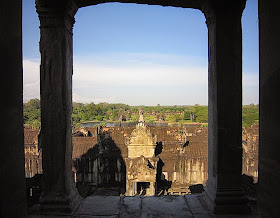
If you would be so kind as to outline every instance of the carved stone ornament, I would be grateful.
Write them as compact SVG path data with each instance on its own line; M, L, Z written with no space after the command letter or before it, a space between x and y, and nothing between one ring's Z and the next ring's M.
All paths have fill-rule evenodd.
M36 8L38 15L39 13L40 24L40 28L53 28L66 27L67 30L71 33L72 33L74 22L75 24L75 19L74 17L78 9L78 7L74 1L72 0L68 0L63 6L57 7L48 6L45 0L36 0Z
M130 141L130 145L137 145L141 146L142 145L151 145L155 146L157 141L156 137L152 135L148 129L146 127L144 123L139 123L136 127L136 128L131 134Z

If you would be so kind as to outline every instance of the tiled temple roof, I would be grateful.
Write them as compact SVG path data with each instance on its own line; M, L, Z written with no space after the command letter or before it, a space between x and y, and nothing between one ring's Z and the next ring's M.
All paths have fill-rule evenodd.
M169 156L175 155L175 157L178 155L182 155L187 158L206 158L208 155L208 130L205 126L204 128L198 127L147 127L153 135L156 135L158 142L163 142L163 151L161 156ZM127 153L127 143L131 134L135 127L107 127L102 130L105 131L109 131L112 139L121 150L124 157L126 157ZM181 151L186 140L190 141L189 145L184 148L182 152Z
M186 158L207 158L208 154L208 127L192 127L147 127L152 134L156 135L158 142L163 142L163 151L160 156L165 156L171 158L177 158L178 156L182 156ZM82 136L78 137L73 137L73 159L79 158L83 155L88 155L90 150L97 144L97 140L96 133L97 128L91 128L87 127L86 129L91 133L91 136L85 137ZM123 157L127 157L127 145L130 136L135 127L104 127L102 131L108 132L111 138L115 144L121 151ZM33 130L29 128L25 128L25 145L29 144L34 144L37 139L40 130ZM259 131L258 125L254 125L251 127L245 129L251 135L258 135ZM183 146L186 141L189 141L189 145L183 148Z
M72 159L80 158L81 156L86 155L90 150L91 149L97 144L97 137L74 137L72 138L73 142L73 146Z
M169 156L173 155L177 156L178 155L183 156L187 158L189 157L194 158L203 158L208 156L208 130L206 127L202 128L198 127L188 127L184 128L178 127L163 127L159 129L155 127L150 129L153 134L157 135L157 141L162 141L163 145L163 151L161 156ZM190 141L187 147L182 148L186 141Z
M246 129L250 135L259 135L259 125L257 124L255 124L250 127L246 128Z
M36 141L38 141L38 137L40 130L38 129L24 128L24 144L26 145L35 144Z

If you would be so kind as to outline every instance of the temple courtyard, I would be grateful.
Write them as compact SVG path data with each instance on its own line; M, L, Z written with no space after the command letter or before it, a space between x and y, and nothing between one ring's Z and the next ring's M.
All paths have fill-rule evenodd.
M47 217L60 217L89 218L106 217L110 218L125 217L132 217L134 218L139 217L143 218L160 217L174 217L178 218L189 217L195 217L199 218L206 217L260 217L254 211L254 205L252 205L253 215L214 215L209 212L206 205L202 194L190 194L182 196L181 195L153 196L113 196L107 196L105 194L100 196L93 195L86 197L72 215L38 215L39 209L36 213L36 205L33 212L34 214L29 215L30 218Z

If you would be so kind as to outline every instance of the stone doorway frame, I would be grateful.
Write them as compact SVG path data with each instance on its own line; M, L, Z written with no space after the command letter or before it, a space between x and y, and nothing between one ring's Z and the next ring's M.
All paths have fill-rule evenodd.
M23 109L23 101L22 97L23 91L22 56L22 0L3 1L0 15L1 19L0 24L2 29L0 42L1 46L3 67L1 77L1 96L5 105L1 109L4 126L2 136L1 157L2 163L0 167L1 175L5 175L2 186L0 206L0 215L6 217L27 217L27 209L24 167L24 152ZM280 21L279 12L279 1L275 0L266 1L258 0L259 30L259 36L260 82L259 86L260 92L260 132L258 196L257 202L259 214L269 217L280 217L279 198L280 194L279 181L280 154L279 139L279 117L278 109L275 104L275 99L279 99L280 68L279 59L280 36L279 25ZM224 53L217 50L223 49L219 40L221 32L212 41L217 41L211 54L220 60L216 63L209 60L209 69L214 69L212 78L214 78L213 92L209 92L210 99L214 99L212 106L212 124L219 124L211 131L213 143L209 147L209 155L213 160L208 162L212 171L209 175L208 192L211 199L211 193L215 200L214 204L216 209L221 204L223 195L230 200L227 205L233 208L237 205L236 212L238 212L240 196L235 199L228 196L234 192L220 192L226 183L225 173L220 166L224 163L231 164L223 156L223 152L228 152L228 147L222 136L229 133L229 126L236 126L231 123L223 128L224 117L230 117L235 110L225 111L222 103L227 103L224 99L221 103L221 94L225 88L227 94L232 86L225 87L231 83L226 80L224 84L216 84L226 79L221 77L221 61L230 58L235 59L238 67L241 57L236 56L235 50L229 49L230 47L241 49L240 39L237 39L238 44L226 45ZM211 18L209 9L208 24L215 22L212 29L214 33L220 31L220 19L226 13L232 10L229 15L238 11L243 12L237 8L245 2L241 0L230 1L214 0L180 0L172 2L175 6L182 5L198 8L203 5L212 4L213 8L221 8L213 11L220 14L220 18ZM53 0L38 0L44 8L60 8L59 11L65 11L59 7L65 7L66 0L57 1ZM168 0L142 0L137 3L146 3L162 5L170 5ZM233 180L226 188L233 191L236 186L239 190L239 181ZM239 178L239 173L230 170L227 175ZM103 3L93 0L76 0L80 2ZM228 9L225 4L234 4L239 6ZM240 30L239 17L236 29ZM240 109L233 118L239 117ZM69 205L70 201L66 200L64 204ZM220 56L225 53L227 58ZM223 7L225 7L225 13L222 13ZM239 150L239 145L233 148ZM57 132L54 130L54 139ZM7 84L9 84L9 89L7 92ZM235 131L239 132L239 126ZM63 153L67 152L61 148ZM238 96L240 91L238 86ZM61 196L65 196L67 192Z
M71 116L72 112L72 85L73 63L73 26L75 21L74 16L79 8L109 2L134 3L199 9L204 13L208 30L208 109L209 113L208 142L208 179L205 193L205 197L214 213L220 214L241 213L251 213L241 186L242 162L242 42L241 16L245 6L246 0L231 0L227 1L217 0L190 0L171 2L163 0L106 1L84 0L65 0L60 2L49 0L36 0L36 6L40 21L40 41L41 63L40 69L41 109L41 139L43 146L43 191L40 201L42 211L47 213L51 211L56 212L73 212L81 200L74 185L71 169L72 160Z

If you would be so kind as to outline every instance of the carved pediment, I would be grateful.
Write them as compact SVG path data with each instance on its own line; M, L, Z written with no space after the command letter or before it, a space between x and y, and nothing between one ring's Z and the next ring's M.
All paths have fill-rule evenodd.
M136 129L131 133L130 142L129 144L132 145L140 145L138 146L145 145L156 145L156 137L151 133L150 132L146 127L144 123L139 123L136 127Z

